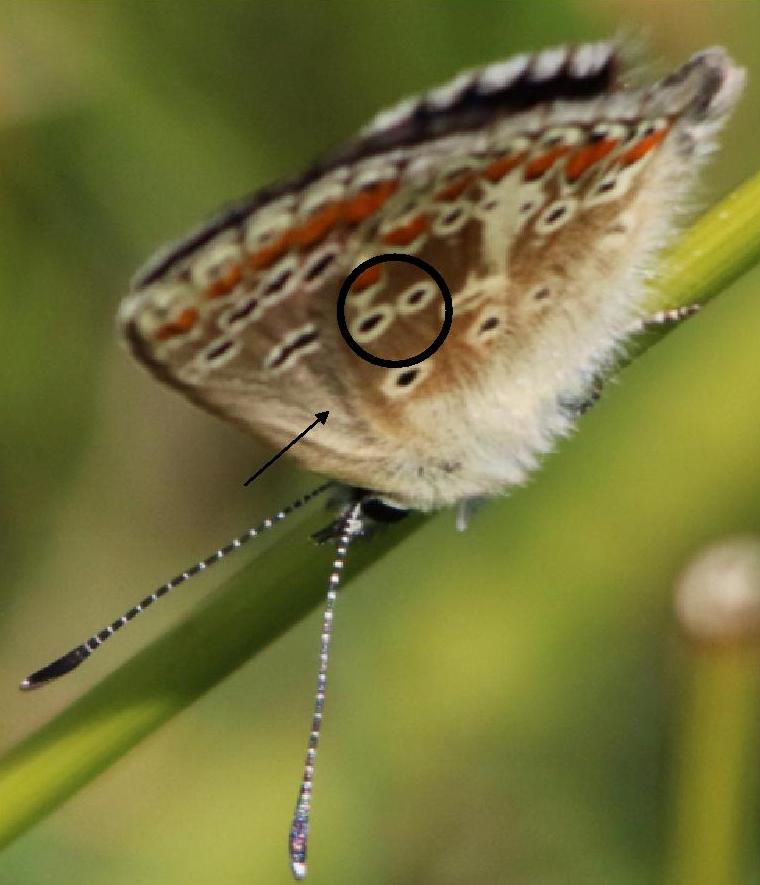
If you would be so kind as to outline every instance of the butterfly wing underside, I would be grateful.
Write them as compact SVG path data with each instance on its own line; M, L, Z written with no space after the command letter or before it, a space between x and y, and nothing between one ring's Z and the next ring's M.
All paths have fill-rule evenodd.
M484 493L518 480L567 423L557 405L559 395L576 392L609 356L641 306L641 269L667 233L673 206L738 94L742 76L721 50L707 50L649 89L629 90L620 85L617 47L604 43L547 50L461 74L448 84L382 113L348 144L301 179L256 194L153 262L138 278L121 311L123 329L135 355L159 377L206 407L279 447L300 431L316 411L330 409L330 422L297 446L297 455L308 467L425 507ZM412 367L385 368L360 359L341 338L335 305L342 280L363 260L384 253L410 253L433 265L446 281L453 297L454 321L449 336L436 354ZM346 300L347 329L358 344L375 355L396 361L424 351L441 329L444 303L433 281L419 269L391 261L361 274Z

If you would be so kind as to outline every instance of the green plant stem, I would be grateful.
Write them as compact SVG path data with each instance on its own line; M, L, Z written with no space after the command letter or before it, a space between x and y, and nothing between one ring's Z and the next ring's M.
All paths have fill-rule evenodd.
M307 518L281 534L278 542L214 592L213 596L180 624L140 652L8 754L0 763L0 845L7 844L67 799L144 738L300 620L324 598L324 582L332 552L328 545L318 549L308 536L323 525L326 518L317 505ZM651 306L655 309L708 300L760 258L760 176L756 176L695 224L668 260ZM357 543L351 553L347 577L355 576L420 527L425 518L414 515L378 534L371 543ZM535 538L551 531L552 515L532 514L532 519L549 521L533 528ZM490 508L503 520L502 506Z
M748 870L741 867L750 853L750 824L753 814L757 776L756 751L758 692L760 685L760 651L756 643L740 642L735 645L691 648L688 657L689 670L680 734L677 744L674 831L671 846L669 885L735 885L746 880Z

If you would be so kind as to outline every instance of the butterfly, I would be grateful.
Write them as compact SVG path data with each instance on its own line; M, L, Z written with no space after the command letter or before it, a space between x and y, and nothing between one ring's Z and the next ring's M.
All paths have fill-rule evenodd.
M320 734L333 608L349 544L372 518L392 519L407 511L456 506L463 522L472 504L522 482L575 420L626 339L652 322L676 321L691 312L675 310L650 319L644 314L645 277L675 226L676 215L742 90L744 74L720 47L701 51L661 81L639 89L624 85L620 47L602 42L531 52L457 75L453 80L380 113L352 139L304 175L263 190L223 211L215 219L156 257L138 274L119 311L119 326L132 354L156 376L194 402L277 448L290 440L319 409L330 418L290 451L299 464L348 487L347 502L331 531L337 546L323 626L317 697L305 768L289 839L292 871L304 877L314 763ZM72 669L151 603L306 503L303 498L158 589L108 627L21 684L30 689ZM337 311L338 293L345 280L351 281Z

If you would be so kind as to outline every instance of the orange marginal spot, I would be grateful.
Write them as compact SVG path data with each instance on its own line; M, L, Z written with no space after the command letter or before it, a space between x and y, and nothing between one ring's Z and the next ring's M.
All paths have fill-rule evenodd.
M390 197L398 188L399 184L397 180L385 180L372 187L361 191L348 200L344 201L342 208L344 219L351 223L357 223L373 215Z
M408 246L418 238L427 228L429 224L429 218L425 213L421 213L405 224L389 231L383 236L383 242L389 245L400 246Z
M560 145L536 157L527 164L524 171L524 180L531 181L540 177L552 167L556 161L570 151L570 147L565 145Z
M469 172L459 176L454 179L435 194L434 199L437 201L444 201L455 200L463 193L476 177L475 173Z
M379 280L381 272L381 265L374 265L357 276L351 287L351 292L359 292L364 290L375 284Z
M248 257L248 262L251 268L258 270L266 268L270 266L288 250L293 244L294 238L294 234L292 230L286 230L274 241Z
M224 296L230 292L240 281L242 277L242 269L240 264L233 264L226 268L223 272L215 281L208 286L205 293L207 298L211 299Z
M621 156L620 161L623 167L629 166L642 158L648 153L662 143L669 131L668 126L643 138Z
M573 182L577 180L590 168L605 158L619 143L619 139L603 139L580 148L569 157L565 167L565 175L568 181Z
M483 170L483 176L492 182L497 183L507 174L522 163L526 156L525 152L518 154L509 154L494 161Z
M341 220L343 208L341 202L333 202L314 214L303 224L293 231L293 244L300 247L310 247L322 240L337 223Z
M155 336L158 340L163 341L175 336L188 332L195 324L199 317L199 313L197 309L189 307L182 310L175 320L165 324L156 331Z

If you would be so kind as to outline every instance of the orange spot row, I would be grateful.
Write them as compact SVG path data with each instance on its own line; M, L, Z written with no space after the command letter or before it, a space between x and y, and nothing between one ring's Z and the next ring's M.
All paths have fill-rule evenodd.
M195 324L199 317L199 313L197 309L189 307L182 310L175 320L165 324L156 331L156 338L162 342L172 337L188 332Z
M398 188L399 184L397 180L387 180L379 183L372 188L359 192L349 200L343 201L343 218L350 223L357 223L373 215L395 192Z
M247 263L254 270L260 270L270 266L292 248L306 248L316 245L333 229L341 223L355 224L374 214L392 195L398 189L398 180L386 180L356 194L348 199L331 203L312 216L299 226L285 231L275 240L249 257Z
M507 155L494 161L483 170L483 176L493 183L497 183L511 171L521 164L526 156L526 152L513 155Z
M661 144L669 132L669 127L665 127L643 138L621 156L620 161L623 167L628 166L639 160L652 150Z
M318 243L337 225L344 222L355 224L370 216L380 208L398 188L398 181L387 180L363 191L346 200L333 202L314 214L300 226L284 231L270 243L247 258L245 264L254 271L262 270L270 266L292 248L308 248ZM243 264L231 264L205 290L205 297L209 299L220 298L230 293L243 278ZM162 341L189 331L198 320L198 310L186 307L174 321L165 324L156 331L156 338Z
M568 181L575 182L589 169L609 155L619 143L619 139L603 139L578 149L569 158L565 167L565 175Z
M360 292L375 284L379 280L381 272L381 265L374 265L359 274L351 287L351 292Z
M387 232L383 237L383 242L389 245L398 246L408 246L413 242L428 228L429 222L429 218L425 213L421 213L405 224L403 224Z
M560 145L536 157L527 163L524 172L524 180L529 181L535 180L543 175L554 165L556 161L570 152L571 148L566 145Z
M472 172L468 172L459 176L454 179L435 194L434 199L437 201L445 201L454 200L458 198L476 178L476 173Z
M233 264L225 268L222 273L207 289L205 295L210 299L224 296L234 288L240 281L242 277L242 269L240 264Z

